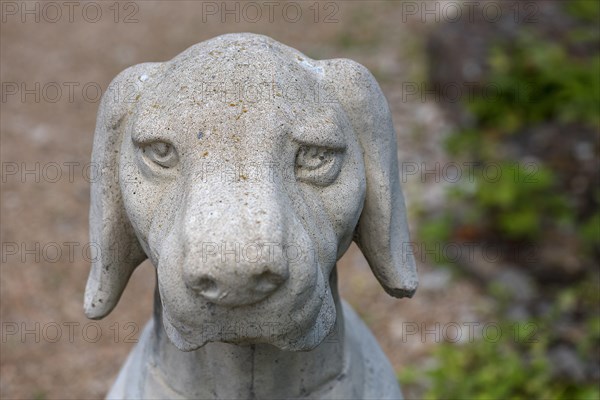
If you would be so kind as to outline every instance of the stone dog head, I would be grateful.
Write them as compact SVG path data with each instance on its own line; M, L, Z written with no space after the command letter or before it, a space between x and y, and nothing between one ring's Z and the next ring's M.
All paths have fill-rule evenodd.
M363 66L346 59L316 61L263 35L224 35L194 46L167 62L141 64L128 68L113 80L100 105L91 161L101 169L91 188L90 239L97 247L85 293L85 311L88 318L102 318L115 307L134 269L148 257L156 268L163 324L171 341L181 350L194 350L213 340L240 344L269 343L283 350L309 350L319 344L332 330L335 323L337 294L329 282L336 263L354 240L361 249L378 281L389 294L396 297L412 296L418 285L413 257L405 252L409 239L403 197L400 188L395 134L386 100L372 75ZM251 323L276 323L277 333L249 328L244 334L228 335L220 328L236 321Z

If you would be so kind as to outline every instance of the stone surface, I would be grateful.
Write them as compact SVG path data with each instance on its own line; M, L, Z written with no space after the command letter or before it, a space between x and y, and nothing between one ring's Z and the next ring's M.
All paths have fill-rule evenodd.
M290 398L401 398L395 375L372 335L348 306L342 304L337 291L335 264L353 240L359 245L377 279L388 293L397 297L412 296L417 286L415 262L402 244L409 241L406 213L398 176L396 140L387 103L372 75L363 66L346 59L316 61L267 37L253 34L229 34L195 45L168 62L139 64L124 71L112 82L100 105L92 158L99 174L91 185L90 236L97 249L86 289L85 310L89 318L102 318L114 308L135 267L149 257L157 272L155 314L110 392L110 398Z

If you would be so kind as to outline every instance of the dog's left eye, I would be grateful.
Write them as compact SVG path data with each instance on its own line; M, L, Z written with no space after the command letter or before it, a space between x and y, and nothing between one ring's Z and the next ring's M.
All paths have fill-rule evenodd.
M140 146L141 150L145 159L163 168L171 168L175 166L178 161L178 157L176 152L174 146L169 143L161 141L157 141Z
M297 152L295 165L296 177L300 180L315 184L319 186L327 186L334 182L340 171L342 156L342 152L327 148L315 146L302 146Z

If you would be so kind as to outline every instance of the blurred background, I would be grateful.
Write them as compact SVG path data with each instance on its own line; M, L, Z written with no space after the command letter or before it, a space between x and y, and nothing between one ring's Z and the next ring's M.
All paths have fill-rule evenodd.
M48 2L1 1L0 78L2 84L0 122L2 181L0 201L2 258L0 292L0 398L103 398L151 313L154 279L153 267L147 262L137 269L117 308L103 321L91 322L82 315L82 298L89 268L88 219L91 146L99 97L114 76L128 66L143 62L168 60L191 45L226 32L264 33L317 59L347 57L362 63L374 74L388 100L398 135L400 174L409 211L412 241L406 248L417 257L421 284L413 300L389 298L378 285L361 253L354 245L338 264L342 294L369 325L394 366L407 398L482 398L598 399L600 375L600 215L599 211L600 43L600 14L598 1L430 1L276 2L132 1Z

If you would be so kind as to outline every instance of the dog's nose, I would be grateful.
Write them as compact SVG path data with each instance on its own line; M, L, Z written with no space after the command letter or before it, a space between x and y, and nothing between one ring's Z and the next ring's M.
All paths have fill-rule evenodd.
M245 272L238 269L234 270L229 273L220 273L216 276L209 273L189 274L184 277L187 286L210 302L221 305L234 306L250 305L258 302L264 299L276 291L287 279L287 273L278 270L274 268L266 267L258 271L254 270Z
M269 179L259 179L248 181L242 179L226 185L193 185L193 189L186 193L179 231L183 247L182 277L185 285L196 296L200 296L212 303L232 307L250 305L263 300L278 290L289 278L289 254L296 259L299 248L297 244L289 240L288 229L288 213L285 193L279 183Z

